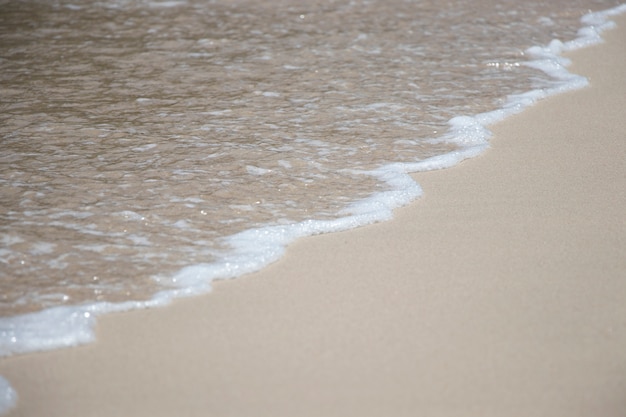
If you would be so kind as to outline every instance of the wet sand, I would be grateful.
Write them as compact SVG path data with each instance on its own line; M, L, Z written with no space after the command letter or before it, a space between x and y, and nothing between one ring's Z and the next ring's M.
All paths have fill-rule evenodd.
M10 416L405 416L624 416L626 412L626 197L626 16L619 16L619 28L604 33L607 43L568 54L574 61L572 71L590 77L592 87L544 100L521 114L493 126L492 148L484 154L451 169L414 175L426 196L396 213L395 220L351 231L303 239L290 247L286 258L260 272L233 281L217 283L211 295L178 301L167 308L109 315L99 319L96 344L76 348L2 359L0 371L16 388L21 400Z

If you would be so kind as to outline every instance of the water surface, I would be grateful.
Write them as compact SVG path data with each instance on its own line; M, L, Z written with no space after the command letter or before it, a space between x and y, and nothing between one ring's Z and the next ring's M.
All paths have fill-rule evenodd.
M459 150L464 144L444 138L451 117L482 113L502 107L508 95L551 86L550 76L525 64L527 47L576 38L583 14L619 5L615 0L535 1L500 0L416 1L394 0L348 1L321 0L177 1L114 0L110 1L3 0L0 9L0 316L8 317L52 307L106 301L146 300L173 283L171 277L184 266L220 262L232 252L228 236L267 225L288 225L311 219L333 219L344 216L351 204L391 186L366 172L394 162L414 162Z

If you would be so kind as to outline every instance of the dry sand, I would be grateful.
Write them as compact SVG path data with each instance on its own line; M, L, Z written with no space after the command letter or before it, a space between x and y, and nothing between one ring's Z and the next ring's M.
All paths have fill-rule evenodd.
M415 175L426 195L409 207L399 210L393 221L348 232L303 239L289 248L287 257L261 272L216 285L212 295L179 301L167 308L106 316L99 321L97 343L83 347L3 359L0 371L20 393L20 403L11 416L152 416L447 416L561 416L626 417L626 16L620 16L620 28L605 33L606 44L570 54L575 59L574 71L589 76L593 87L548 99L496 126L491 151L450 170Z

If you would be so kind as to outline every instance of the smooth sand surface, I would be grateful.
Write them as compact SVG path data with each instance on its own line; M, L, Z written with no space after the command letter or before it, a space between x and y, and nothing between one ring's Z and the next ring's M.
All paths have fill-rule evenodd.
M575 61L572 70L590 77L592 87L548 99L495 126L491 150L452 169L415 175L426 195L411 206L397 211L395 220L347 232L304 239L291 246L285 258L261 272L217 285L211 295L179 301L166 308L106 316L99 320L97 343L83 347L5 359L0 364L0 373L10 380L21 398L12 416L132 416L323 416L492 416L609 417L626 415L626 16L620 16L620 28L605 33L606 44L569 54Z

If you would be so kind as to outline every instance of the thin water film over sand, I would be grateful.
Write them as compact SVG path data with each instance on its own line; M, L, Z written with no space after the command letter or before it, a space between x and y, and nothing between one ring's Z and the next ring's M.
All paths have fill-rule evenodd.
M335 217L349 204L384 188L371 177L355 173L391 162L411 162L452 151L458 145L439 140L453 116L479 113L497 108L507 96L549 84L547 75L522 65L527 47L574 37L583 13L615 6L617 1L372 1L152 1L130 0L102 1L0 0L0 316L8 316L58 305L103 300L113 301L149 299L181 266L214 261L229 250L222 238L253 227Z

